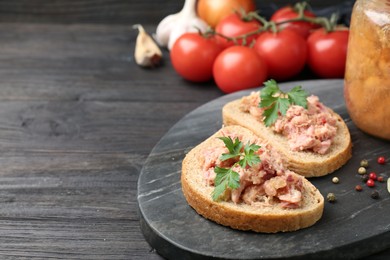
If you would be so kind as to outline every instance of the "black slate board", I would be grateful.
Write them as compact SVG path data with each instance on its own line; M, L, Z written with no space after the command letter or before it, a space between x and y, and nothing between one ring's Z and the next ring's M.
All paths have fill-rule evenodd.
M159 254L170 259L269 259L306 257L304 259L317 258L356 258L366 256L390 248L390 195L387 191L385 183L377 183L375 188L365 187L357 170L362 159L368 159L370 164L369 170L388 178L390 169L390 161L385 165L376 164L376 159L380 154L390 159L390 142L377 139L365 134L356 128L349 117L344 104L342 80L314 80L310 81L292 82L280 84L282 89L289 89L296 85L301 85L311 93L319 96L321 101L341 115L349 127L353 143L353 158L339 170L327 176L311 179L312 183L318 188L325 197L330 192L336 193L337 203L326 202L323 217L312 227L290 233L262 234L238 231L216 224L198 215L186 202L181 190L180 178L181 170L181 161L189 150L221 128L221 108L227 102L250 93L252 89L223 96L196 109L187 115L171 128L155 147L148 158L141 172L138 182L138 200L142 231L146 239ZM375 200L369 197L374 188L381 194L379 199ZM361 193L353 190L356 184L362 184L364 189ZM339 177L340 183L335 185L330 180L335 176Z

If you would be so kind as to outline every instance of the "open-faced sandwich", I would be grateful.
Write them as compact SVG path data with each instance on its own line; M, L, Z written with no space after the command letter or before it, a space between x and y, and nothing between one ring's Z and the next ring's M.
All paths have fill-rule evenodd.
M336 170L345 164L352 157L352 144L350 134L347 126L341 117L331 109L320 102L319 98L313 95L309 96L299 85L286 93L282 92L274 80L268 80L260 91L253 92L249 95L227 103L223 108L222 113L224 125L240 125L253 131L256 135L269 142L287 161L286 167L306 177L313 177L326 175Z
M291 171L283 163L283 156L272 147L274 143L266 140L256 135L251 131L241 126L225 126L213 135L192 149L185 157L182 164L182 173L181 177L182 189L187 201L198 213L206 218L218 223L235 229L269 233L292 231L308 227L316 223L322 216L324 205L324 199L320 192L306 178Z

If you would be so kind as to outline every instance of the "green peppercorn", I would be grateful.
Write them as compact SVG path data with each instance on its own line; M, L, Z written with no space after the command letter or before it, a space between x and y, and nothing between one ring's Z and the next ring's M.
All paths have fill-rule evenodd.
M368 160L364 159L360 162L360 166L363 167L368 167Z
M335 184L339 183L339 178L337 177L333 177L332 180L333 183Z
M359 167L358 169L358 173L362 175L365 174L367 173L365 172L367 172L365 167Z
M367 174L363 174L361 177L363 183L366 183L369 178L369 175Z
M329 193L328 192L327 197L328 202L331 202L332 203L336 201L336 197L334 193Z
M371 194L371 198L376 199L380 198L379 197L379 192L376 190L374 190Z

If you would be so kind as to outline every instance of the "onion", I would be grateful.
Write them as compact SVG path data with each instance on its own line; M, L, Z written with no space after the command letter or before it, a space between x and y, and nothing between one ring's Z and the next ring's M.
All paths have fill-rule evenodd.
M235 11L239 11L242 9L247 12L254 11L256 8L254 0L198 0L197 9L197 13L199 17L207 23L210 27L215 28L219 21L228 15Z

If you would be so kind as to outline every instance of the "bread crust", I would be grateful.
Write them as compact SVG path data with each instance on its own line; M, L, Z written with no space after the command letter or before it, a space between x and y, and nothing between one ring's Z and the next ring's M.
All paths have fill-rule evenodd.
M287 138L280 134L275 134L271 128L265 126L263 122L258 121L255 117L248 113L241 110L240 105L241 99L237 99L224 105L222 111L223 125L239 125L249 129L261 138L269 141L278 152L286 158L287 168L305 177L317 177L326 175L331 173L343 166L352 156L352 144L349 129L341 117L330 108L331 113L337 118L337 134L331 146L330 151L323 155L308 151L292 151L289 147Z
M196 212L204 217L222 225L241 230L251 230L257 232L271 233L293 231L308 227L316 223L322 216L324 205L324 198L315 186L310 183L306 178L302 178L304 187L302 191L303 201L302 207L294 209L286 209L278 205L259 207L241 203L236 204L230 201L225 201L217 202L212 200L211 194L214 188L213 186L208 186L203 179L202 165L199 156L202 156L202 151L208 147L212 147L217 142L222 142L215 137L221 136L222 129L216 133L200 144L192 149L185 157L182 163L182 170L181 181L183 193L189 205L196 210ZM253 135L253 133L247 129L237 126L228 126L223 129L246 135Z

